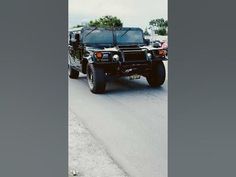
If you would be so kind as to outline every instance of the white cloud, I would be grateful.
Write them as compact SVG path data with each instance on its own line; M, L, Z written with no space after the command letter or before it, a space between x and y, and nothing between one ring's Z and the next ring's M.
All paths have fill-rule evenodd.
M93 20L102 16L107 15L111 15L116 16L121 19L125 26L136 26L144 28L148 26L148 22L152 19L158 18L162 18L167 19L168 14L167 10L168 10L167 0L69 0L69 26L73 26L81 23L81 22Z

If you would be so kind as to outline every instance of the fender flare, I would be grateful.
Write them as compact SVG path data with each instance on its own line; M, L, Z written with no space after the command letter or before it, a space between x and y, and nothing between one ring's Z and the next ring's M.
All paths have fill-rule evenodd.
M82 64L82 73L86 74L87 72L87 64L90 63L90 64L93 63L94 63L94 62L91 56L87 56L89 57L83 57Z

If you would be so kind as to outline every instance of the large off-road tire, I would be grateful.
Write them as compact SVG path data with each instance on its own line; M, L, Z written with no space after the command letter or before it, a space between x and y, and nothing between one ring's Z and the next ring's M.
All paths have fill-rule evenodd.
M87 67L87 78L90 90L92 91L90 92L97 93L103 93L105 92L106 80L105 73L103 69L99 67L97 67L92 64L88 64Z
M146 77L147 81L151 87L157 87L161 86L164 82L166 77L166 73L164 63L161 61L158 62L158 63L152 66L152 71L151 69L150 75L149 73Z
M74 69L69 65L68 66L69 77L72 79L77 79L79 76L79 71L78 71Z

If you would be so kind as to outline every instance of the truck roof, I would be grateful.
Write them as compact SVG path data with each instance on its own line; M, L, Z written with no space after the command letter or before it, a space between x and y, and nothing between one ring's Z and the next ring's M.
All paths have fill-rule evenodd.
M124 30L128 29L139 30L143 30L141 28L135 27L111 27L113 28L105 27L97 27L97 30L98 29L114 30L117 30L126 29ZM96 27L83 27L81 30L81 31L86 30L95 29Z

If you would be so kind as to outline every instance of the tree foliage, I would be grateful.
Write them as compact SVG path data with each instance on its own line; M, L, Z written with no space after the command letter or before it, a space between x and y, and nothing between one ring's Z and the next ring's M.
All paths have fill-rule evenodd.
M107 16L102 17L98 19L90 21L88 25L91 27L121 27L123 26L123 22L122 24L121 20L114 16L107 15Z
M150 29L154 30L156 34L163 35L167 35L168 25L168 21L163 19L164 18L159 18L161 19L154 19L149 22Z
M168 35L167 34L166 28L162 28L164 27L157 29L155 32L156 34L164 36L164 35Z

